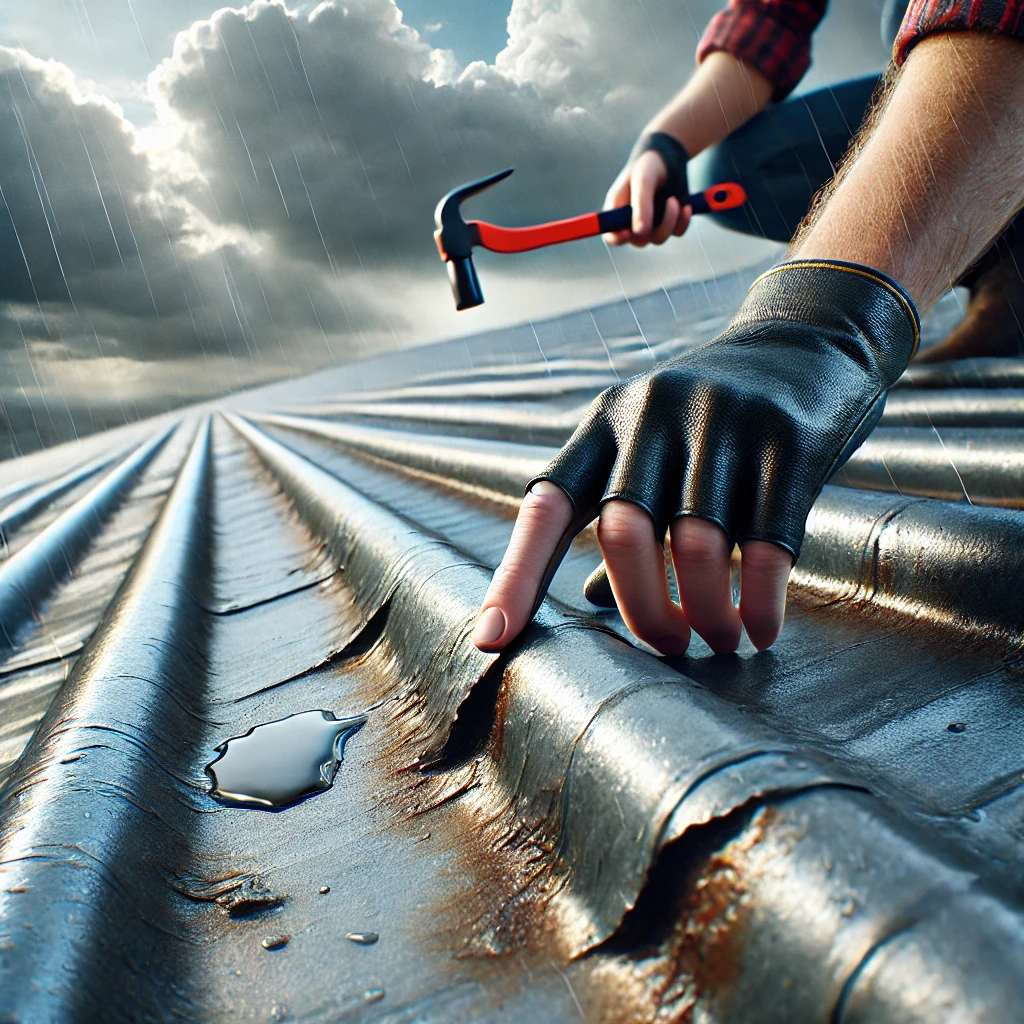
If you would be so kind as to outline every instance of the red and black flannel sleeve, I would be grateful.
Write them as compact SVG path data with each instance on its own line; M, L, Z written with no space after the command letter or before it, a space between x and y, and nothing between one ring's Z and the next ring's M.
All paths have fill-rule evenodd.
M761 72L774 86L773 100L782 99L796 86L810 65L811 36L827 9L827 0L730 0L726 8L714 16L703 35L697 50L697 63L701 62L710 52L725 51Z
M912 0L909 6L894 47L894 59L900 64L916 44L929 35L955 31L984 31L1012 36L1024 40L1024 0Z

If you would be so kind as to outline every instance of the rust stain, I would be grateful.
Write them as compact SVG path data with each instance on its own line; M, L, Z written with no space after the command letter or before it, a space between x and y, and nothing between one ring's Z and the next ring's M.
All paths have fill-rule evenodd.
M751 849L761 844L781 816L775 807L765 807L758 812L741 836L710 857L709 861L694 873L677 925L665 946L665 961L668 966L655 1020L667 1024L690 1024L700 1003L710 1002L720 1009L727 1007L740 975L750 912L750 901L744 871L749 871Z
M449 869L455 878L471 880L471 885L456 884L457 897L442 905L423 908L432 923L429 930L461 960L491 960L513 954L567 962L569 956L555 955L557 925L546 909L561 884L551 843L544 838L545 821L524 824L515 813L514 803L497 780L497 761L503 740L506 700L503 687L499 687L493 725L484 749L464 762L428 773L402 760L422 723L418 698L403 681L383 670L390 662L384 642L372 654L380 661L373 667L375 679L381 680L379 692L364 695L377 701L389 695L386 731L391 738L381 760L386 767L377 800L379 808L389 810L394 827L406 828L414 824L420 842L425 827L430 830L433 845L454 855L454 867Z
M425 771L416 763L409 764L409 749L423 723L412 680L402 679L389 653L386 634L364 660L356 695L363 706L378 705L378 730L387 739L374 758L373 804L382 821L378 828L402 832L434 862L447 883L439 888L446 893L424 903L410 926L423 946L443 951L459 963L459 976L474 978L493 995L496 1007L519 994L535 970L539 975L570 962L571 951L566 948L558 911L552 909L552 899L563 887L554 852L544 837L545 820L524 824L516 815L514 801L498 782L495 757L502 741L505 704L498 686L498 705L490 732L482 740L484 746L462 761Z
M507 690L500 684L484 748L463 762L426 772L409 762L409 747L425 724L414 680L402 679L385 632L364 659L360 698L384 712L382 732L388 739L375 764L381 773L374 801L391 828L408 830L411 842L420 842L429 829L431 851L452 883L444 887L448 894L424 905L417 927L424 939L458 959L464 969L485 979L491 991L517 988L525 970L570 964L572 956L560 898L566 879L551 839L555 831L548 819L525 822L516 813L515 797L498 780L498 766L506 739ZM736 838L691 866L683 884L675 885L672 908L658 907L661 931L643 946L618 956L596 953L589 992L581 996L588 1020L611 1024L693 1024L706 1008L715 1018L728 1004L739 979L751 909L745 876L750 870L749 852L774 824L775 811L763 808Z
M768 832L774 830L779 814L773 807L762 808L737 838L699 860L689 871L670 904L650 908L648 912L660 917L667 930L659 932L657 920L649 922L650 941L618 956L611 956L597 973L592 1002L596 1024L694 1024L699 1020L724 1018L740 977L752 903L748 891L751 849L763 842Z

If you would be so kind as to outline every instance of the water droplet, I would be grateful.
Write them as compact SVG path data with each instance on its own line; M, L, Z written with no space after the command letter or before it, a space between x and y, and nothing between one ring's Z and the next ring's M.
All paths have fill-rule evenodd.
M851 917L856 910L857 906L855 899L850 898L845 900L840 909L840 911L843 917Z
M291 1012L288 1006L283 1004L274 1004L271 1010L271 1019L275 1022L282 1022L287 1020L290 1016Z
M223 803L268 809L285 807L307 796L330 788L343 757L345 743L366 721L366 715L337 719L328 711L312 710L258 726L241 736L230 738L215 748L220 754L205 768L213 783L211 794Z
M290 940L290 936L282 935L266 936L261 943L264 949L271 950L275 950L283 947L288 944Z
M87 811L87 812L84 813L84 817L87 819L91 819L91 813Z
M379 935L374 932L350 932L345 936L348 940L361 945L374 945L379 939Z
M962 734L967 728L966 723L958 722L956 723L951 723L946 727L948 732L956 734Z
M331 891L330 886L324 885L319 888L320 895L327 894Z
M385 995L385 989L377 987L366 990L363 995L364 1000L369 1003L374 1003L383 999Z

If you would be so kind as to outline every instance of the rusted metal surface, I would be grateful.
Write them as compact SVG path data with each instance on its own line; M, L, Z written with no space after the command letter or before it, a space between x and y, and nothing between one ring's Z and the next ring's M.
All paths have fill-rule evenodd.
M616 612L592 607L581 588L601 559L591 530L575 541L533 626L505 656L482 655L468 640L476 609L507 541L522 487L572 427L581 402L608 380L712 334L731 295L725 286L720 306L695 297L688 321L636 338L625 306L511 335L505 356L477 340L387 359L238 397L223 414L204 411L94 439L79 459L59 450L20 460L29 490L4 466L0 511L21 508L0 578L13 580L0 673L0 1019L27 1020L573 1021L1019 1021L1024 1005L1021 820L1024 791L1022 450L1014 367L945 366L909 373L890 418L936 414L965 425L882 426L816 503L791 591L787 626L771 651L715 658L697 638L685 657L662 660L631 640ZM337 773L306 798L274 812L215 799L206 770L221 743L295 714L317 712L366 724L348 737Z

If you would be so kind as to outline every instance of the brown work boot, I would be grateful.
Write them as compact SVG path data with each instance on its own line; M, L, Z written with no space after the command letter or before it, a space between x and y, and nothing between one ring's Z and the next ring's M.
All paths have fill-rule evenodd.
M962 321L939 343L917 355L914 363L928 363L982 357L1005 357L1024 356L1024 263L1011 251L971 280L969 305Z

